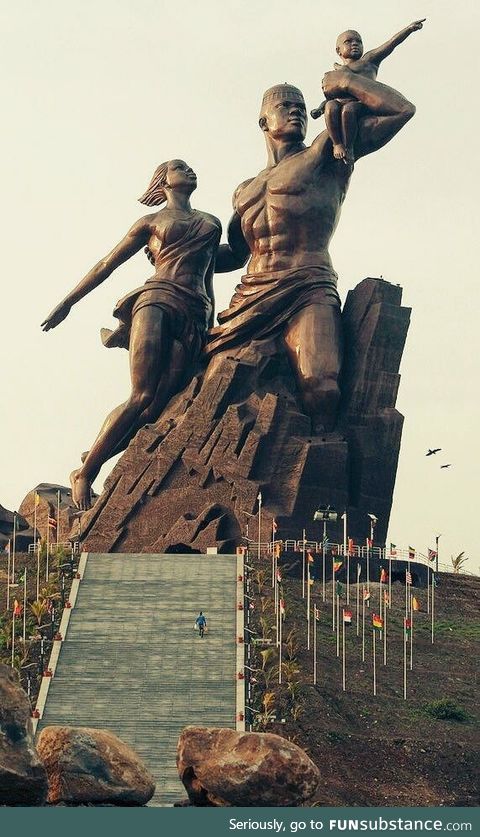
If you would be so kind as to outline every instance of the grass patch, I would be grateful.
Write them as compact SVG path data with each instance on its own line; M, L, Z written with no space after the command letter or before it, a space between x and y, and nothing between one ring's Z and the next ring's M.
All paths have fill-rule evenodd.
M434 719L439 720L456 721L454 722L464 723L468 721L469 717L465 711L454 701L446 698L432 701L423 705L423 713Z

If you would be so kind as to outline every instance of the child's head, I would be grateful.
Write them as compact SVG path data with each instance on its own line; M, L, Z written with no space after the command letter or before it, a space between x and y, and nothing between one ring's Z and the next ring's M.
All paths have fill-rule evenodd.
M362 57L363 53L363 45L361 36L356 30L347 30L338 36L336 44L336 53L343 59L358 59Z

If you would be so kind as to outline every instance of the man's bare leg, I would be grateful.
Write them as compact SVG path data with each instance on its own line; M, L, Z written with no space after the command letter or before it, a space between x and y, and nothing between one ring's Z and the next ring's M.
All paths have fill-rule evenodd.
M91 486L102 466L112 455L115 449L137 420L154 399L163 367L168 367L171 341L168 317L160 308L151 306L140 309L135 316L132 324L130 346L130 367L132 390L129 399L111 412L105 421L100 432L80 468L72 472L70 479L72 490L72 498L76 506L83 511L91 507Z
M294 371L305 410L311 416L313 432L330 431L334 428L340 395L339 382L342 359L343 344L341 332L341 314L339 308L331 305L312 304L295 315L289 323L284 335L284 339L289 359Z

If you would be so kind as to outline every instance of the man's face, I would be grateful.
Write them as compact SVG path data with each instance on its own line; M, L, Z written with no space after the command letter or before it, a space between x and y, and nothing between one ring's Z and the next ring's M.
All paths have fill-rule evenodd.
M361 37L357 31L349 30L340 35L337 40L336 52L342 59L350 59L357 60L363 56L363 45Z
M287 99L280 99L269 103L264 111L263 117L265 121L262 126L263 130L267 131L272 138L277 139L297 140L301 141L305 138L307 125L307 117L306 108L304 103Z

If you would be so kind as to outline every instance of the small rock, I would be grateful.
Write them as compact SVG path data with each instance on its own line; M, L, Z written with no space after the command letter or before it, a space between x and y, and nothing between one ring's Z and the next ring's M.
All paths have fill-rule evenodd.
M41 805L45 802L48 787L46 772L35 751L34 746L30 704L26 694L21 687L16 672L5 664L0 664L0 805Z
M180 777L187 791L190 801L196 806L226 806L247 807L270 806L297 806L311 798L320 782L320 774L316 766L301 748L281 737L272 733L239 732L229 729L204 728L190 726L184 729L179 738L177 749L177 765Z
M83 727L50 726L43 729L38 738L37 750L47 772L49 785L48 802L54 804L65 802L72 804L84 804L88 803L139 806L146 804L155 791L155 784L152 776L134 751L113 734L107 731Z

